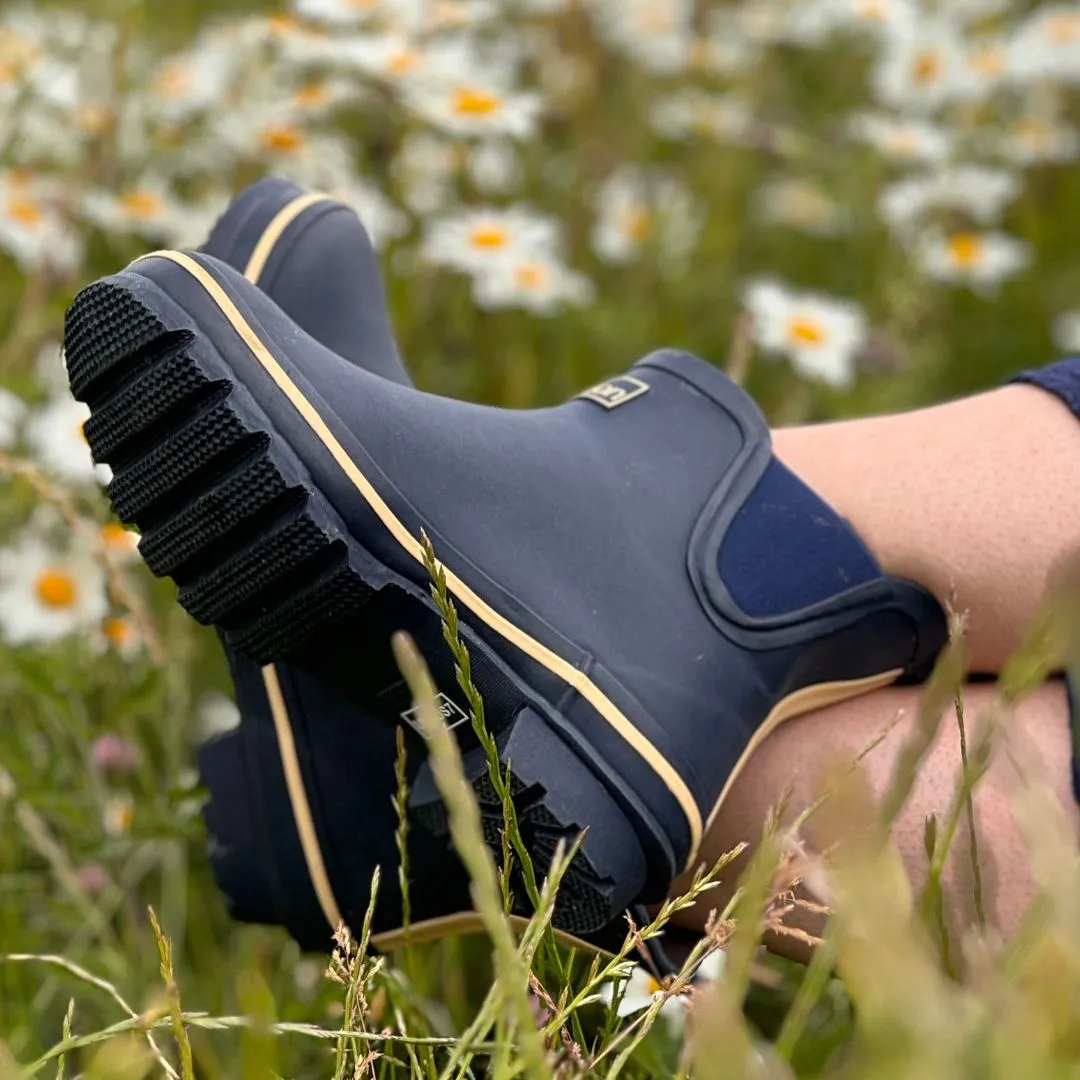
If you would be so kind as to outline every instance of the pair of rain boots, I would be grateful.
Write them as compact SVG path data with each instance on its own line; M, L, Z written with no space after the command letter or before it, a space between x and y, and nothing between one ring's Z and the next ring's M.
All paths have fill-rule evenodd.
M383 868L373 927L378 947L403 941L393 800L398 729L404 730L408 764L411 940L475 926L466 877L450 845L445 814L390 644L396 630L408 631L425 657L481 807L486 838L497 850L502 819L432 596L422 537L426 534L442 567L503 767L510 766L517 818L539 874L549 865L559 840L585 835L559 892L553 922L563 933L605 949L622 941L625 910L659 901L682 869L694 865L703 835L747 756L778 722L893 681L922 679L947 637L943 612L924 588L885 574L848 524L772 454L768 427L752 400L712 365L676 349L653 352L626 371L552 409L504 410L445 399L413 389L393 342L375 253L360 222L347 206L270 178L239 195L199 252L158 251L83 289L66 316L65 351L72 390L92 410L85 431L95 457L115 470L108 494L118 515L142 531L141 552L154 574L174 578L185 609L220 632L232 666L242 723L201 748L215 871L238 919L285 925L305 947L324 947L339 920L358 927L368 906L373 869Z

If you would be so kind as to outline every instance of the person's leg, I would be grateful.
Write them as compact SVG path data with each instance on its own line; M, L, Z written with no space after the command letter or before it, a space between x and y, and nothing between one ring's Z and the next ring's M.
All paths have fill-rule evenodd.
M1080 407L1080 361L1074 360L1031 374L1053 393L1027 385L1013 385L985 394L909 413L778 430L773 433L776 455L851 522L888 572L915 580L968 615L968 639L975 671L997 672L1016 647L1056 565L1080 545L1080 424L1070 408ZM1050 380L1055 370L1066 393ZM1075 386L1075 401L1067 394Z
M708 863L742 842L758 839L769 811L790 791L784 819L789 822L820 796L825 775L834 767L849 765L886 729L889 733L858 765L876 799L887 790L899 753L917 720L919 687L894 687L816 711L783 724L757 750L739 776L712 825L702 850L702 860ZM999 753L974 793L977 833L987 915L995 926L1008 935L1032 897L1032 886L1025 847L1010 810L1017 775L1008 755ZM1032 759L1042 778L1076 822L1080 822L1072 787L1072 754L1067 701L1062 681L1053 681L1019 705L1009 729L1010 744L1026 759ZM892 836L917 890L924 882L928 863L923 841L926 818L935 813L941 822L953 799L961 769L957 722L948 714L918 774L915 786L893 827ZM970 924L973 915L967 831L959 832L946 867L945 884L950 917L957 925ZM965 720L970 741L995 690L991 684L974 684L965 688ZM737 873L728 874L724 889L706 895L699 909L686 913L686 925L701 927L709 909L718 905L734 886ZM803 833L809 847L813 842L812 818Z

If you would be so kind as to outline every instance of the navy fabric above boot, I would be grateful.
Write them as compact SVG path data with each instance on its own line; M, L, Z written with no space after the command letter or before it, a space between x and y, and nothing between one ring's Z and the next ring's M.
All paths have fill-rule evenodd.
M578 935L601 929L629 904L662 898L673 877L694 861L704 830L750 751L781 720L895 680L923 676L946 638L944 617L932 597L916 585L886 576L835 512L773 458L766 424L750 398L714 367L683 352L654 352L625 373L553 409L510 411L449 401L375 376L317 343L242 275L205 254L157 253L83 290L67 315L66 350L73 391L98 414L125 405L133 386L148 383L144 426L118 442L87 432L96 455L115 468L109 494L121 518L138 523L150 547L188 521L204 527L184 534L199 545L178 574L181 603L259 663L293 662L393 728L408 718L408 695L390 660L388 638L399 627L413 634L429 662L449 720L464 719L465 708L430 593L420 534L427 533L443 566L501 758L512 768L525 841L542 870L560 839L588 830L558 898L555 924ZM424 765L414 780L411 807L418 830L439 838L447 827L432 777ZM463 723L455 729L496 845L501 809L491 797L482 753Z

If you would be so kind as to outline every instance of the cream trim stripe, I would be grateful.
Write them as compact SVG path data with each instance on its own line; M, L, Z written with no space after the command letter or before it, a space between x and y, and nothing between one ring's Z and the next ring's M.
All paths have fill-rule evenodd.
M318 193L311 193L294 199L280 210L267 226L256 245L243 272L245 277L256 284L274 248L285 230L291 222L310 206L329 200L329 196Z
M852 680L835 681L807 686L793 692L780 701L757 729L727 779L720 795L713 806L706 823L706 832L710 829L724 801L746 763L757 748L772 732L784 722L812 711L889 685L896 681L904 671L901 667L885 672Z
M273 665L267 665L262 671L281 755L289 797L309 874L321 908L331 928L336 930L344 921L332 890L319 843L299 764L293 733L277 673Z
M517 627L494 609L449 569L445 569L447 585L451 593L477 617L532 659L547 668L580 694L659 775L684 810L690 832L690 863L696 854L702 837L703 825L702 815L690 790L675 768L583 672ZM320 415L254 332L220 284L203 266L186 254L174 251L158 251L143 258L160 257L174 262L195 278L218 306L252 353L333 457L342 470L394 538L414 560L424 565L424 553L420 542L408 531L346 452Z

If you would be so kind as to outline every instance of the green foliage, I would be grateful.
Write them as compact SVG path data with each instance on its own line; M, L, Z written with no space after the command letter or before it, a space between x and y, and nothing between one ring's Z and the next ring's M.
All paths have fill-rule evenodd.
M1011 725L1010 707L1077 655L1076 582L1067 580L1002 678L998 699L976 727L963 714L964 651L958 636L942 659L881 807L871 808L854 766L801 818L868 823L857 836L840 835L827 871L833 917L806 968L764 955L790 884L784 831L766 822L734 898L714 915L679 975L632 1013L619 1008L644 979L639 950L728 872L731 856L698 874L610 957L583 955L558 942L549 925L566 849L539 880L523 843L435 552L427 546L432 591L506 819L501 853L486 848L459 760L434 708L422 659L403 641L397 651L422 713L458 849L470 871L488 936L417 945L385 958L369 954L369 925L340 929L332 958L304 956L282 931L233 924L210 875L194 752L229 681L215 637L186 618L171 592L103 540L106 502L78 456L59 466L24 432L0 437L0 544L28 535L44 550L89 552L86 583L99 591L111 621L44 641L0 642L0 1076L322 1077L665 1077L1054 1078L1078 1075L1080 1057L1080 890L1074 836L1044 791L1024 780L1017 800L1038 892L1014 940L996 941L978 891L977 924L959 935L945 923L944 865L957 831L971 828L972 792ZM1069 154L1024 163L1005 152L1020 120L1045 117L1068 130L1077 108L1068 80L1036 79L930 110L962 163L996 164L1018 180L1018 193L991 221L1030 247L1031 266L988 291L943 282L921 268L917 244L884 222L879 196L919 166L852 140L848 115L865 107L875 51L855 32L803 47L783 36L756 46L708 28L712 2L695 5L693 32L704 49L746 45L749 58L728 69L687 58L676 71L657 71L596 14L599 0L547 17L501 8L476 36L486 58L508 39L524 50L522 86L543 92L543 122L511 147L516 179L492 194L466 164L482 139L439 133L440 194L430 209L416 209L404 169L409 141L432 125L402 104L394 87L289 52L308 37L270 33L255 2L59 1L0 13L0 382L28 405L31 422L64 395L53 386L64 309L80 285L156 245L199 242L225 198L268 169L389 203L367 217L399 221L382 247L389 302L401 350L422 389L514 408L559 402L659 346L679 345L732 368L778 424L904 408L995 385L1017 369L1052 359L1051 320L1074 305L1080 261L1080 175ZM467 206L531 206L557 227L558 266L572 292L550 311L477 303L477 280L420 257L429 229ZM742 309L746 284L766 275L858 305L869 332L844 355L855 382L838 386L782 348L768 355ZM952 803L926 822L927 884L914 896L887 836L952 701L965 762ZM232 15L264 34L250 51L237 45L235 82L177 121L155 89L169 53L213 40ZM264 107L295 91L345 78L348 93L299 128L331 161L259 143ZM608 260L593 234L615 198L609 181L625 167L649 175L643 218L628 217L630 257ZM8 91L36 60L10 31L27 14L86 84L78 102L47 103L60 69ZM706 109L678 137L656 130L653 107L685 89L706 91L747 118L722 130ZM160 180L169 216L155 233L122 218L123 199ZM1029 4L1015 2L963 23L966 46L1010 35ZM60 223L56 242L22 258L17 225L39 211ZM930 225L954 240L981 226L967 206L934 207ZM56 44L63 11L112 31L103 45L88 34ZM511 881L521 879L536 914L524 931L509 922ZM404 852L407 793L402 759L396 797ZM722 977L692 984L694 969L723 957ZM684 196L688 250L670 238ZM980 882L977 845L971 832L972 880ZM894 102L898 120L925 114ZM781 0L750 0L775 12Z

